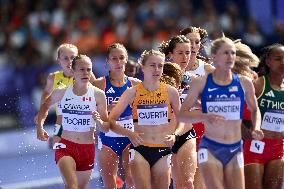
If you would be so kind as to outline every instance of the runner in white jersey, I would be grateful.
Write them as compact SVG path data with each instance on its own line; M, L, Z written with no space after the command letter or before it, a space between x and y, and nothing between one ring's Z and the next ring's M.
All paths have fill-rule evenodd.
M189 62L185 72L185 77L186 77L190 78L184 81L184 83L188 86L190 85L190 82L186 83L186 81L192 81L191 77L197 77L205 75L205 74L213 72L214 68L211 64L208 63L209 59L204 57L200 55L200 53L204 48L205 47L206 39L208 36L207 31L204 29L197 27L190 26L181 30L180 34L185 36L190 40L191 44L191 54ZM196 123L192 124L196 134L196 148L198 152L198 146L203 135L204 131L204 126L202 122L198 122L200 123ZM197 165L196 171L194 177L194 188L197 189L201 189L205 187L200 171L200 170ZM188 89L183 91L181 97L180 97L182 101L184 101L189 91L190 91L189 87L185 88ZM195 106L196 111L201 111L197 109L200 109L199 105L197 104L196 108Z
M191 125L186 132L185 130L182 135L178 137L180 140L176 140L174 144L169 143L167 144L172 145L172 173L173 183L175 188L193 188L193 183L196 166L196 162L195 137L195 132ZM185 75L185 70L188 65L191 52L191 43L186 37L182 35L178 35L165 42L162 43L159 48L161 51L165 53L166 57L174 63L176 63L180 66L182 73L183 81L179 83L180 95L180 100L182 104L184 97L188 92L184 93L188 87L187 84L191 79L189 75ZM172 138L171 134L169 137Z
M46 141L50 135L42 128L48 113L49 108L54 104L59 102L58 107L62 114L62 122L63 130L60 142L59 142L54 145L56 162L59 168L65 184L65 188L86 188L88 184L94 164L94 142L93 135L96 127L105 132L108 132L109 126L107 120L106 99L103 91L93 86L89 83L92 71L92 63L89 57L82 55L77 55L72 62L72 70L75 81L73 85L67 88L54 90L44 103L41 106L38 115L37 137L39 140Z

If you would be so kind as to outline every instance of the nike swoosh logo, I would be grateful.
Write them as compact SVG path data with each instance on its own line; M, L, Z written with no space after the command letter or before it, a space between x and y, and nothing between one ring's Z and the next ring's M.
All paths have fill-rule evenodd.
M231 152L232 153L238 150L238 148L234 149L229 151Z
M95 164L93 163L91 164L90 164L87 166L91 167Z
M160 150L159 148L159 152L162 152L166 150Z
M72 100L72 98L66 98L66 101L68 101Z
M208 92L211 92L217 90L219 88L208 88Z

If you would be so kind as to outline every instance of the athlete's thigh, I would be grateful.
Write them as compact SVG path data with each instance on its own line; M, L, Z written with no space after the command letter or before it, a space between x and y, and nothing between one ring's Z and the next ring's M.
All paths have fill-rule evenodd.
M171 154L168 155L163 157L162 157L152 166L151 171L151 182L152 188L159 188L161 189L166 188L164 189L169 188L170 182L170 172L171 164L170 166L171 158Z
M80 189L86 189L91 176L92 170L88 170L86 171L76 171L76 175L78 179L78 185Z
M226 188L235 189L243 189L245 188L244 171L244 163L243 154L244 153L240 152L236 154L225 167L224 170L224 176L225 184Z
M210 151L204 148L200 148L198 152L198 166L201 172L202 177L206 184L207 188L217 189L221 189L224 188L224 184L223 167L222 163L213 156L210 152Z
M76 183L77 183L76 170L76 164L74 159L70 156L62 156L64 157L60 158L57 164L60 170L62 176L65 183L65 184Z
M116 175L116 171L117 173L119 159L117 155L110 149L104 146L102 146L102 147L98 152L99 160L99 164L102 175L103 174L110 175L108 174Z
M129 158L129 147L123 151L122 156L122 162L125 175L125 180L127 185L128 185L127 187L129 188L134 185L133 181L130 167Z
M171 161L171 174L173 181L174 188L178 188L180 186L181 180L181 175L180 177L181 172L178 165L179 165L177 158L177 154L172 154Z
M129 152L129 163L132 176L136 189L146 189L151 188L151 171L149 163L146 160L141 154L133 149L130 149Z
M264 188L266 188L268 187L272 189L280 189L283 183L284 165L284 159L280 159L278 160L273 160L269 162L265 165L264 182Z
M263 187L263 182L264 166L261 164L255 163L251 163L253 164L249 164L245 165L244 169L245 177L245 188L253 188L262 189Z
M196 170L197 164L197 163L196 144L194 140L188 140L182 145L177 154L177 161L181 175L183 178L183 180L193 179Z

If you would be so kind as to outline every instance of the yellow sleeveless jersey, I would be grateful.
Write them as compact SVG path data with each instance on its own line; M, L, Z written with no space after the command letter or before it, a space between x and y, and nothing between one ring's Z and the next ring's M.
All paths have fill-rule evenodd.
M172 117L172 106L171 108L168 92L168 85L161 82L160 85L159 89L158 89L154 91L149 91L144 88L143 83L139 83L137 86L137 90L136 93L135 98L132 104L132 113L134 122L138 122L138 125L159 125L168 123Z
M63 89L68 87L69 86L73 84L73 77L66 77L64 76L63 71L57 71L55 72L54 73L54 77L53 90L58 89Z
M54 79L53 86L53 90L58 89L62 89L66 88L71 85L73 84L73 77L65 77L63 73L63 71L58 71L54 72ZM55 106L56 115L60 115L61 113L57 106Z

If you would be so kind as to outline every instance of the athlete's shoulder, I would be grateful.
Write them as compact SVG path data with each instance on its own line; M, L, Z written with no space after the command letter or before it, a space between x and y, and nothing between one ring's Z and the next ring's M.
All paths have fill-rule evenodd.
M261 94L263 90L265 81L264 78L265 77L258 77L257 80L255 80L253 84L255 89L255 93L258 98Z
M207 74L212 73L215 69L215 67L210 64L205 62L204 66L205 70L205 71Z
M101 78L97 78L92 81L91 84L96 87L103 90L105 87L105 80L106 82L105 77L99 77Z
M136 84L141 83L141 80L138 79L133 77L128 77L129 81L134 85L138 85Z

